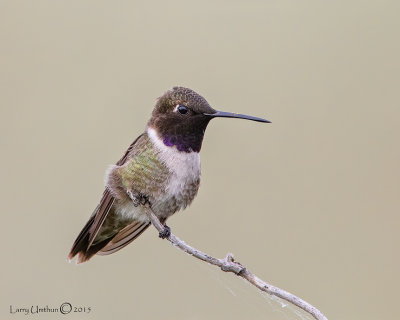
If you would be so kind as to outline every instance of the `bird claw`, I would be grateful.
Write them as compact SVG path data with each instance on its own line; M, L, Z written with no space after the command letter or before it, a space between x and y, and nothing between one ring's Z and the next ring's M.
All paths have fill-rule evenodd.
M164 226L164 230L160 232L159 233L159 237L163 239L168 238L171 234L171 230L169 226L165 225Z
M139 192L140 193L132 194L134 193L130 190L128 190L127 193L130 198L132 201L134 206L136 207L140 205L146 205L147 203L150 204L149 199L149 197Z

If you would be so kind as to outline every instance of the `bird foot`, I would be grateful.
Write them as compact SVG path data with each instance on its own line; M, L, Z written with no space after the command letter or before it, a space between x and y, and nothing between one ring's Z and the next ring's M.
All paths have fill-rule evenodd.
M149 204L150 206L149 197L141 193L135 193L135 195L132 191L128 190L127 193L129 197L130 197L133 202L134 206L136 207L140 205L144 205Z
M168 238L171 234L171 230L169 226L165 225L164 226L164 230L160 232L159 233L159 237L163 239Z

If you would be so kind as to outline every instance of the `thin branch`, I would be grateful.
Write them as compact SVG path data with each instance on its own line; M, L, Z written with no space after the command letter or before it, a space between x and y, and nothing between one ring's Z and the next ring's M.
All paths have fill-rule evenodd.
M221 259L215 258L188 245L171 233L166 239L172 243L175 246L187 253L199 259L221 268L222 271L231 272L243 278L262 291L278 297L291 303L312 315L316 320L327 320L327 318L316 308L307 302L288 292L265 282L249 271L248 269L238 262L234 260L233 255L234 254L228 253L225 259ZM150 208L147 208L146 212L151 222L160 233L166 232L164 226L159 220Z

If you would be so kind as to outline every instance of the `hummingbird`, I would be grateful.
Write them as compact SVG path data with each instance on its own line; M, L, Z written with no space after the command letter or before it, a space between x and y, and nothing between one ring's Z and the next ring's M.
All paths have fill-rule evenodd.
M128 245L146 230L151 223L147 215L145 206L149 207L164 226L164 232L160 232L159 236L164 239L170 235L170 229L166 224L166 220L176 212L187 207L194 199L199 189L201 174L199 151L200 152L206 127L212 119L219 117L244 119L267 123L271 122L261 118L240 114L214 110L203 97L191 89L183 87L173 87L158 98L150 119L147 124L145 131L132 143L119 161L107 169L105 176L105 188L100 202L79 234L74 243L68 257L71 261L77 255L77 263L87 262L94 255L108 255L118 251Z

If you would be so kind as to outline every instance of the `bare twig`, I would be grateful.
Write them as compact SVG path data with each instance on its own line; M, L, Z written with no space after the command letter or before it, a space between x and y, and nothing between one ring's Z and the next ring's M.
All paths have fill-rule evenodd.
M217 259L188 245L171 233L167 239L175 246L187 253L199 259L221 268L222 271L231 272L243 278L262 291L278 297L291 303L309 313L317 320L327 320L327 318L316 308L310 304L296 296L284 290L269 284L265 282L249 271L248 269L238 262L234 260L233 255L234 254L228 253L225 259ZM146 212L151 222L160 233L165 232L165 228L150 208Z

